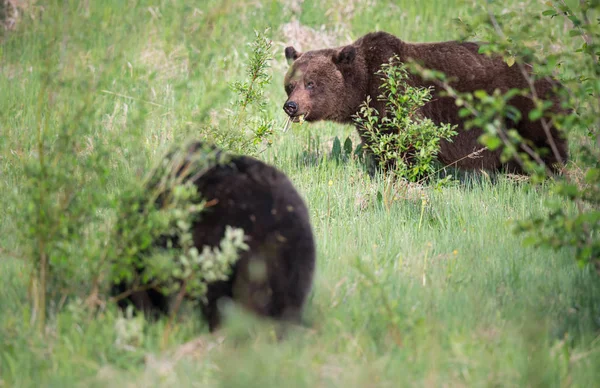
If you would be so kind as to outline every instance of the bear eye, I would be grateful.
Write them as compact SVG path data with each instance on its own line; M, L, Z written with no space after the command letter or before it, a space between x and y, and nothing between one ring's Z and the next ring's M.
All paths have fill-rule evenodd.
M306 89L310 90L314 88L314 82L310 81L306 84Z
M293 91L293 87L292 84L288 84L285 86L285 90L287 94L289 94Z

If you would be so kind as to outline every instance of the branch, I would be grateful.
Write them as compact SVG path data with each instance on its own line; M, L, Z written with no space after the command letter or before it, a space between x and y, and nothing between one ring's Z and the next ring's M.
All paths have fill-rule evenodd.
M540 118L540 122L545 134L551 149L557 161L564 167L564 164L557 147L555 142L551 134L551 131L545 118ZM534 102L539 100L535 86L535 85L532 79L529 75L523 64L517 61L517 65L523 76L527 82L530 90L532 94L532 98ZM502 38L506 39L505 35L498 23L488 4L488 15L497 34ZM533 159L539 160L539 157ZM542 164L547 168L543 162Z

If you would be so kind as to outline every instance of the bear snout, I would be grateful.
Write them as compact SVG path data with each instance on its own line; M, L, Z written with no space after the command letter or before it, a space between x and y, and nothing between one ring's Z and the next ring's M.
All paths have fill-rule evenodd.
M293 116L297 113L298 109L298 106L296 102L292 101L289 101L284 104L283 108L287 115L288 114L289 116Z

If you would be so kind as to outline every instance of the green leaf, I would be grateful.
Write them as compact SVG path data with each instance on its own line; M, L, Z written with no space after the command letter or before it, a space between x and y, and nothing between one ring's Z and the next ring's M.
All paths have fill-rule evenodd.
M579 224L586 223L593 225L597 224L600 220L600 211L590 211L580 215L577 220L578 225Z
M491 135L487 134L483 134L480 138L480 142L491 150L495 150L496 149L502 145L502 141L496 136Z
M349 138L351 137L347 137L344 143L344 147L343 145L344 150L344 154L348 156L351 155L352 151L352 140Z
M466 108L461 108L458 114L460 118L464 118L470 115L471 112Z
M539 120L542 116L542 110L538 108L537 108L530 111L528 116L530 121L535 121Z
M597 183L600 181L600 169L598 168L590 168L586 174L585 179L586 183L590 184Z
M358 143L354 151L354 155L357 156L361 156L361 155L363 152L363 145L362 143Z
M336 136L333 142L332 149L332 157L335 159L339 159L341 155L341 144L339 138Z
M579 193L579 191L576 185L574 184L564 184L560 186L559 185L558 192L566 196L573 198L577 197Z
M482 90L476 90L473 94L475 97L481 100L485 99L488 95L486 91Z

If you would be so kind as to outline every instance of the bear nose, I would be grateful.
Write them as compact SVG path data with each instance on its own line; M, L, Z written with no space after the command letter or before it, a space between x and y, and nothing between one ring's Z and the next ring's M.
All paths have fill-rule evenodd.
M293 116L298 110L298 106L295 102L291 101L289 101L285 103L283 108L284 110L289 116Z

